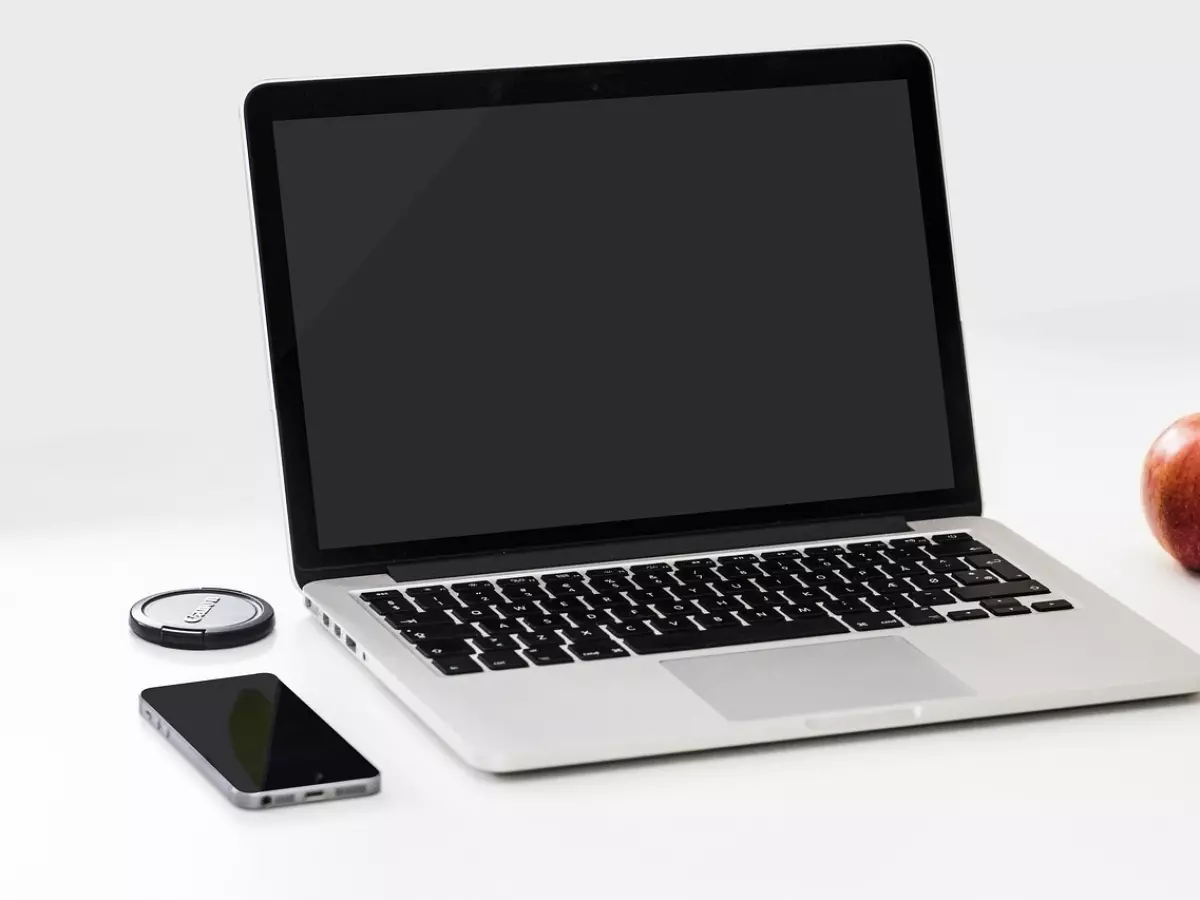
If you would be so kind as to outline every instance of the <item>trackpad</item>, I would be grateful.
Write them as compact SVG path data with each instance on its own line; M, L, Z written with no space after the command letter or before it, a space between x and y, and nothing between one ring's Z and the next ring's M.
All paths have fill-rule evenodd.
M704 656L663 661L662 665L728 720L739 721L882 706L973 694L972 689L903 638L883 637Z

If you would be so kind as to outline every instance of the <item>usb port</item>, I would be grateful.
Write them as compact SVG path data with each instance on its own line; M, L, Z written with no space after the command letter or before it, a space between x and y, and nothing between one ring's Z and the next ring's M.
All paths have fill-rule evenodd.
M340 638L342 635L342 631L339 625L334 624L333 629L335 636Z
M357 645L353 638L346 634L345 637L345 643L348 648L353 652L355 652L357 648Z

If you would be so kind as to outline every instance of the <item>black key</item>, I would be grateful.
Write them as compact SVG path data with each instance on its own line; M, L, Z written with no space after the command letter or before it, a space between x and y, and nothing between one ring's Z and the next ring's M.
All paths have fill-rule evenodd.
M572 627L586 627L592 625L602 625L611 624L613 621L613 617L603 610L588 610L586 611L573 611L566 614L566 618L570 622Z
M845 548L835 545L822 546L806 548L803 554L805 558L816 557L814 558L838 556Z
M574 658L560 647L548 645L530 648L524 651L525 656L537 666L555 665L574 662Z
M853 585L845 583L827 583L822 586L823 590L835 598L842 598L854 596L862 594L864 589L859 585Z
M499 618L499 614L491 606L482 605L478 606L467 606L455 611L456 616L462 621L466 622L487 620Z
M972 570L967 571L955 573L953 577L959 583L965 586L971 586L985 584L995 584L1001 580L990 572L986 571Z
M761 556L765 560L792 559L801 556L800 551L793 549L785 549L781 550L764 552Z
M571 643L585 642L595 640L606 640L609 636L600 625L592 625L583 627L563 629L563 633Z
M581 611L587 610L591 608L582 598L574 597L556 597L541 602L541 606L549 612L554 612L558 613L562 612Z
M480 661L491 670L504 670L528 667L528 663L517 653L511 650L498 650L483 653L479 655Z
M848 580L854 582L862 582L883 577L885 576L878 567L870 566L872 567L860 567L841 570L841 575Z
M871 631L902 627L902 622L888 613L880 612L868 612L845 616L844 621L857 631Z
M461 595L466 594L487 593L496 592L496 587L492 582L485 580L477 580L451 584L450 587L455 593ZM409 589L412 591L418 589Z
M747 591L729 595L730 599L737 599L744 605L752 609L773 608L787 602L777 594L763 592Z
M407 616L426 616L439 611L434 610L426 612L420 610L412 604L404 600L397 601L389 599L375 601L372 605L372 609L377 613L389 618L401 618Z
M713 597L718 596L717 592L712 588L704 584L691 584L674 587L670 589L672 594L679 599L683 600L696 599L703 597Z
M931 541L935 544L947 544L945 543L955 544L973 541L973 539L969 533L962 532L950 533L935 535L931 537Z
M537 604L532 601L510 601L497 604L494 608L508 618L520 618L524 617L544 615L544 611Z
M826 610L831 613L838 615L853 615L868 614L869 610L868 606L860 600L854 599L846 599L844 600L834 600L828 601L823 604Z
M784 573L794 573L804 571L804 567L798 560L792 559L777 559L773 560L768 560L760 563L759 568L764 572L775 574Z
M1019 603L1007 605L988 606L988 611L994 616L1000 617L1007 616L1029 614L1033 611L1030 608Z
M866 598L866 602L873 608L878 611L896 611L914 608L914 603L900 595L892 594L875 597Z
M625 643L637 654L649 654L766 642L848 633L849 629L831 617L823 616L767 625L755 625L736 628L723 628L706 631L679 632L630 638Z
M593 609L606 609L616 607L625 607L630 606L633 600L633 595L644 595L650 592L643 592L633 591L629 597L618 593L611 593L599 594L587 598L587 604ZM647 602L639 596L636 602ZM662 592L667 596L666 592Z
M879 594L898 593L904 593L912 589L902 581L894 579L875 579L865 582L865 586Z
M670 572L652 571L635 574L631 580L641 589L661 588L667 588L681 584Z
M1075 608L1070 602L1064 599L1051 599L1053 600L1038 601L1031 604L1033 609L1039 612L1045 612L1067 610Z
M888 562L887 558L882 554L876 553L844 553L841 558L850 568L873 568L874 566Z
M610 567L606 568L600 568L587 570L584 574L590 578L594 577L617 576L627 576L628 572L623 567Z
M546 584L546 590L550 595L555 597L578 596L591 596L596 593L592 588L581 581L576 581L570 580L553 582Z
M687 616L695 614L699 611L698 607L691 601L679 600L675 600L670 602L655 602L652 607L661 615L665 617L676 616Z
M636 590L636 586L627 578L619 576L607 576L590 579L588 583L592 588L601 593L624 592Z
M456 625L403 626L397 629L401 636L413 643L460 638L471 638L476 636L480 633L470 625L460 624Z
M755 564L759 561L757 555L750 553L721 556L717 557L718 564L726 565L727 564L741 564L746 563Z
M450 596L450 591L445 585L428 585L422 586L410 587L406 589L407 593L411 596L420 596L439 595ZM486 582L484 584L491 584Z
M675 616L652 620L655 628L660 632L665 633L684 631L692 631L697 630L697 626L689 619L679 616Z
M651 608L635 606L629 606L625 607L616 607L609 610L610 620L609 624L615 623L622 624L635 621L639 621L654 617Z
M989 614L983 609L975 608L963 609L949 611L946 615L952 620L957 621L981 619L989 618Z
M840 564L836 557L805 557L803 564L808 571L815 572L830 572L835 570Z
M907 596L915 603L922 606L950 605L957 602L955 598L942 589L935 591L911 592Z
M473 643L477 646L480 651L486 652L504 650L514 650L518 649L518 644L512 637L502 636L480 636L472 639Z
M712 589L717 593L725 595L742 591L759 589L756 583L747 578L737 578L722 581L711 584Z
M460 609L463 604L455 597L441 595L422 595L415 598L414 602L422 609L427 611L434 610L454 611ZM496 600L500 599L498 595L483 595L492 597Z
M493 636L516 634L523 633L526 629L517 619L504 619L502 620L492 620L484 621L479 623L481 629L487 634Z
M419 652L429 658L454 657L470 655L474 652L471 646L463 639L453 639L449 640L418 642L414 645Z
M496 584L502 587L507 586L540 586L539 580L534 576L519 576L497 579Z
M472 658L465 657L433 658L433 663L444 675L456 675L481 672L481 668Z
M920 591L940 590L955 586L956 582L945 575L934 575L916 575L910 576L906 579Z
M951 593L959 599L966 602L1049 593L1049 589L1037 581L1027 580L1023 581L951 588Z
M756 609L744 610L741 614L741 618L750 626L768 624L784 621L783 614L774 609L770 608Z
M934 574L946 574L956 572L965 571L970 567L960 560L952 558L947 559L931 559L922 561L921 566L927 571Z
M659 572L670 572L672 567L670 563L664 562L657 562L653 563L634 565L630 566L630 570L634 573Z
M720 565L714 571L723 577L732 579L749 577L763 574L755 565L747 563L740 563L738 564Z
M557 614L543 614L523 617L518 621L526 628L533 631L544 631L570 627L568 622L564 616Z
M1027 574L1000 556L993 554L980 554L969 557L967 561L977 568L987 569L1004 581L1024 580L1030 578Z
M785 606L778 608L787 616L792 619L823 617L827 615L826 611L814 602L812 603L798 603ZM836 601L840 603L845 603L850 601Z
M669 590L659 588L653 588L649 589L631 591L625 596L630 601L636 604L646 604L661 600L666 601L671 601L675 599ZM624 599L623 595L614 595L619 599Z
M530 647L557 646L566 643L565 638L554 631L550 630L541 630L520 634L519 639L525 646Z
M908 625L915 626L946 622L945 618L934 610L922 607L908 609L903 609L896 611L896 615Z
M785 587L795 586L798 582L794 579L784 573L783 577L761 576L754 579L755 584L762 590L774 590L781 589Z
M920 574L926 574L926 572L921 566L914 562L898 562L883 564L878 567L885 576L892 579Z
M384 617L396 628L410 626L437 625L452 625L456 623L448 613L439 611L432 611L428 612L388 612Z
M582 581L583 577L582 573L575 571L570 571L566 572L552 573L542 576L542 581L546 583L569 581Z
M964 557L970 555L991 553L990 547L976 541L965 542L934 544L929 549L934 556L941 558L950 556L955 557Z
M735 599L726 597L719 597L715 598L703 598L694 602L706 613L713 614L734 612L744 610L746 606Z
M781 591L784 597L797 603L802 603L815 602L827 599L827 595L822 591L816 589L802 588L788 588Z
M710 558L695 558L693 559L679 560L674 563L675 567L679 569L700 568L711 568L717 565L716 561Z
M844 584L846 583L836 572L830 571L819 572L803 573L799 577L804 584L810 588L814 588L829 584Z
M885 552L890 559L897 562L902 561L922 560L930 558L927 551L931 549L936 550L936 546L931 548L927 548L922 546L903 546L889 547Z
M608 659L629 656L628 652L617 644L611 641L592 641L587 643L571 645L570 649L580 660L589 661ZM663 637L650 635L631 639L632 640L642 640L654 637Z
M701 582L719 582L722 580L720 574L713 570L702 568L692 568L677 571L675 574L677 581L684 584L689 584Z
M646 620L635 620L623 623L610 625L608 630L615 636L622 638L653 633L650 627L646 624ZM582 641L577 641L574 643L579 643Z
M896 538L888 542L891 547L904 547L923 546L930 543L929 539L923 536L914 536L912 537Z
M720 629L734 627L739 627L743 624L731 613L718 613L710 615L699 615L694 618L695 622L706 629Z
M876 540L861 542L854 542L846 544L846 551L851 552L876 551L885 549L887 545L884 541Z
M506 597L513 600L539 600L551 597L544 588L539 585L510 585L501 588L502 594Z
M367 603L374 605L374 601L397 600L403 600L403 594L398 590L383 590L364 592L359 596Z

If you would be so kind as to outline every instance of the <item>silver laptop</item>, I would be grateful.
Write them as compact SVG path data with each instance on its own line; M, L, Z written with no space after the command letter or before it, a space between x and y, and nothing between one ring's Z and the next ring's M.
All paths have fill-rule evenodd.
M472 767L504 772L1095 704L1200 690L1200 657L982 512L929 59L914 45L895 46L260 85L245 101L249 161L295 578L316 621Z

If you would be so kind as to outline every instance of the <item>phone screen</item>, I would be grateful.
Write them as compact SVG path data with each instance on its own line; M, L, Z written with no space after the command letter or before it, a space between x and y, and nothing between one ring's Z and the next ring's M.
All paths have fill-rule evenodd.
M145 689L141 696L175 732L187 742L241 792L258 792L370 778L378 774L376 769L274 674L258 674Z

